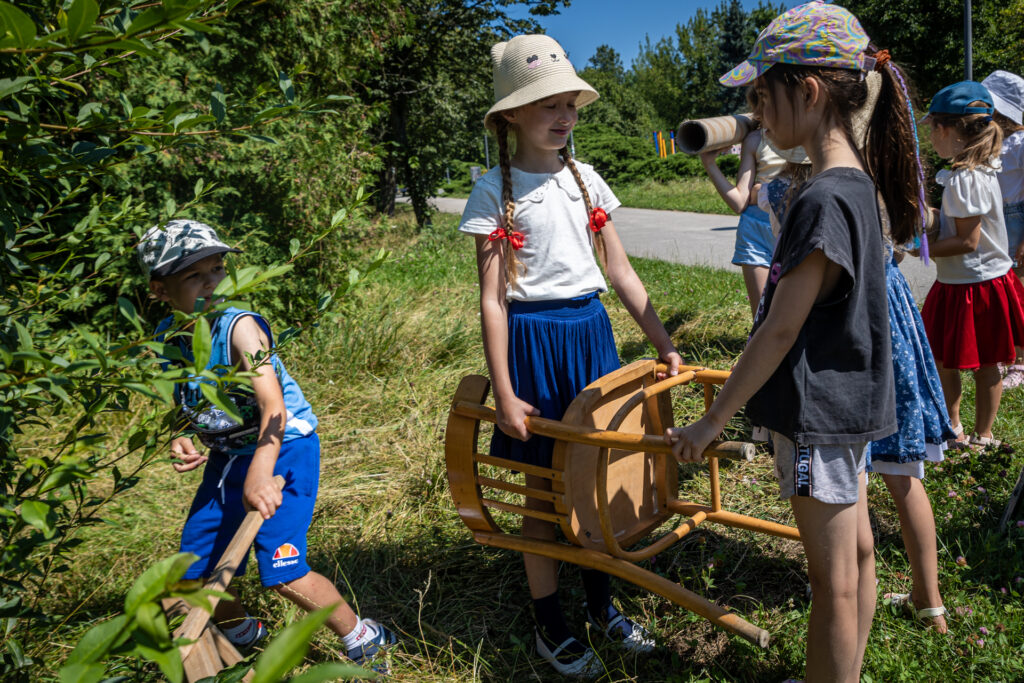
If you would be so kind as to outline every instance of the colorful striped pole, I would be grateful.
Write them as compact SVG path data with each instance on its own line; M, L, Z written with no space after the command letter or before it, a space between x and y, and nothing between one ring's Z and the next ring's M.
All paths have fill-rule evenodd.
M675 146L674 135L674 131L670 131L669 136L670 134L671 152L673 155L676 153Z

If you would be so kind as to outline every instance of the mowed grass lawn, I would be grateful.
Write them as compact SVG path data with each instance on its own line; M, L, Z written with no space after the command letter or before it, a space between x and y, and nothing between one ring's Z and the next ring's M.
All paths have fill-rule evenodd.
M363 615L379 619L401 633L402 647L392 655L392 681L508 681L559 680L533 653L530 602L519 555L475 544L453 508L445 475L443 440L449 402L462 375L485 371L479 326L476 276L471 239L455 233L456 216L438 216L431 231L419 235L405 222L376 230L366 248L393 248L393 259L332 319L288 349L284 360L319 414L323 452L319 501L309 538L312 567L334 580ZM990 453L952 456L926 478L938 525L940 582L951 616L948 636L932 632L880 602L867 650L864 681L1016 681L1024 679L1024 529L1013 523L1007 536L993 529L1024 460L1020 454ZM772 645L764 651L629 583L612 581L620 606L652 630L659 646L652 655L636 658L599 643L606 681L775 681L802 674L809 603L800 544L709 524L645 565L739 613L772 633ZM141 484L107 512L110 524L89 529L74 556L74 571L53 583L41 606L65 621L47 640L30 644L28 655L43 663L50 677L85 628L117 614L127 588L148 564L173 552L199 473L178 475L166 464L149 470ZM634 264L686 360L728 369L745 344L749 314L739 273L635 259ZM770 456L762 450L754 463L722 465L726 508L791 524L788 506L778 500ZM877 546L879 592L910 590L909 571L892 502L880 480L872 480L869 493ZM254 570L241 580L250 613L259 616L273 634L298 616L295 609L258 585ZM652 352L614 294L605 296L624 363ZM1024 435L1024 391L1006 395L996 427L997 435L1016 445ZM571 623L583 634L582 592L576 567L563 565L561 592ZM681 469L683 496L707 500L707 481L702 466ZM335 659L339 642L326 632L318 635L307 662ZM677 422L695 417L696 392L679 391ZM118 672L133 681L160 680L154 668ZM739 418L728 428L730 438L747 438L749 426ZM973 395L969 388L965 421L970 427Z

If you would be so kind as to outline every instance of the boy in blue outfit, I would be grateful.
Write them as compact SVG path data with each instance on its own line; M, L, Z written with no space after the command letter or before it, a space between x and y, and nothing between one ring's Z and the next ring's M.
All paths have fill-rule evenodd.
M320 445L316 431L317 419L303 393L274 352L270 325L258 313L232 308L210 314L212 347L207 369L217 373L230 366L255 373L251 387L237 386L229 393L244 421L241 425L202 398L200 378L176 386L175 397L189 428L210 451L201 455L188 434L173 439L171 446L176 472L187 472L205 464L205 470L182 533L181 550L200 556L185 575L186 580L209 576L248 509L258 510L265 520L254 542L261 583L307 611L336 604L327 624L344 642L346 655L358 664L366 664L398 638L372 619L360 619L327 578L311 570L307 562L307 535L318 490ZM226 275L223 261L225 253L238 251L221 242L212 228L196 221L176 220L148 230L137 248L138 259L149 280L150 293L179 312L192 313L198 305L209 309L215 289ZM247 614L238 600L220 601L212 618L236 646L246 650L267 635L261 623ZM192 359L190 335L171 336L185 358ZM157 339L172 331L173 315L159 323ZM286 484L279 492L272 478L280 473ZM245 573L245 560L237 574Z

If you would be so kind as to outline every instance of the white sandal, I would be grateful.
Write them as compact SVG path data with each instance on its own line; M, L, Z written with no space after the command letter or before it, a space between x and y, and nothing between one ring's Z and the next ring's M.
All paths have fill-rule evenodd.
M565 676L588 679L597 677L602 671L603 667L594 650L588 647L583 654L569 661L564 662L557 659L571 644L580 642L571 635L552 651L539 633L535 631L536 648L539 655L554 667L556 671Z

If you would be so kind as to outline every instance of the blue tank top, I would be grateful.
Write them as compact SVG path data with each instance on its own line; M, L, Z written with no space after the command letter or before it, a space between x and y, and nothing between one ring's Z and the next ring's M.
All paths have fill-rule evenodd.
M191 428L208 448L231 455L250 455L254 453L259 436L260 414L251 386L237 385L230 389L229 396L243 418L243 423L239 424L224 412L204 399L201 390L201 383L215 384L209 380L195 378L175 385L175 398ZM237 322L245 317L252 317L266 333L273 349L273 337L269 325L264 318L253 312L231 307L219 313L211 321L211 356L206 368L219 375L227 374L229 368L237 365L239 359L232 357L231 338ZM282 388L287 419L283 438L284 442L307 436L315 431L318 421L301 389L285 368L275 352L268 359L274 368ZM173 337L170 343L176 343L186 359L192 360L191 338L187 335ZM156 339L161 342L173 323L174 317L170 316L160 322L156 331ZM171 366L169 361L164 363L165 369Z

